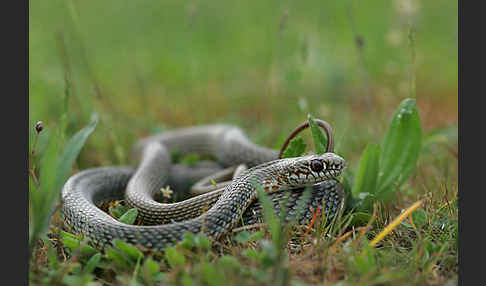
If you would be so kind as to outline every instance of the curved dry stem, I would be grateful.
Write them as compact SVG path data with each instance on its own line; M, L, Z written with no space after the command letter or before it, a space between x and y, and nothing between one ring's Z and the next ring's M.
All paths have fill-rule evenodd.
M323 120L319 119L314 119L314 120L325 132L328 139L326 150L326 152L334 152L334 141L333 132L331 127L330 124ZM290 134L287 138L282 147L279 154L279 158L280 160L285 150L292 139L296 137L299 133L310 126L309 121L307 120L295 128Z

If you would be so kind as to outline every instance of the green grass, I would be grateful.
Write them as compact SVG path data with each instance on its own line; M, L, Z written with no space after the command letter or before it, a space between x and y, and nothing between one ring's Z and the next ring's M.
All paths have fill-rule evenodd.
M243 2L205 1L51 1L29 1L29 145L30 167L34 175L30 177L30 242L34 246L30 263L31 285L155 285L159 283L179 285L441 285L457 280L458 191L457 138L457 59L457 1L305 1L249 1ZM309 231L277 228L275 220L255 234L235 234L231 241L210 242L203 237L193 236L164 254L136 250L120 242L104 252L93 250L86 241L61 233L62 222L57 210L47 226L48 211L59 206L59 187L68 175L94 166L123 165L130 163L130 151L135 141L154 133L183 126L220 122L238 125L258 144L279 149L290 131L310 114L331 123L335 136L335 152L347 159L348 167L343 177L348 197L347 209L339 220L329 226L319 222ZM403 210L421 199L422 205L373 248L367 245ZM415 113L408 120L397 121L398 110L408 109L412 97ZM311 132L303 132L303 142L294 143L293 147L313 146ZM70 139L83 128L94 128L84 140ZM34 127L37 121L43 121L45 129L37 135ZM98 114L98 122L91 121L93 113ZM127 222L133 222L133 216L126 215ZM199 158L185 158L191 163Z

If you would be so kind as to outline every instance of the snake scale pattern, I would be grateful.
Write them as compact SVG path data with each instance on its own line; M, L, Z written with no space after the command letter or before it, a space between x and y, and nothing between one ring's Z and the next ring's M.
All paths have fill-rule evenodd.
M331 152L318 155L308 155L294 158L278 159L278 151L253 144L240 128L229 125L206 125L173 130L141 140L135 146L133 154L136 167L109 167L93 168L82 171L69 178L62 190L62 212L67 230L85 235L97 246L102 248L116 238L135 245L161 250L182 240L185 232L197 233L202 232L212 239L218 239L229 232L235 227L260 222L262 217L262 208L257 199L256 186L260 185L269 196L277 213L281 210L282 201L286 203L287 214L286 221L296 217L299 223L303 224L311 219L313 210L324 205L326 214L331 218L341 208L343 201L342 185L336 179L347 165L341 157ZM225 168L237 166L243 164L249 168L235 176L231 182L221 187L180 202L172 203L161 203L156 200L160 195L160 190L168 185L178 193L186 190L192 185ZM111 201L124 198L129 205L138 209L138 214L144 225L128 225L118 221L97 207L101 202ZM215 162L202 161L192 166L171 163L171 153L178 151L181 155L193 153L211 157ZM310 188L310 196L303 196L305 188Z

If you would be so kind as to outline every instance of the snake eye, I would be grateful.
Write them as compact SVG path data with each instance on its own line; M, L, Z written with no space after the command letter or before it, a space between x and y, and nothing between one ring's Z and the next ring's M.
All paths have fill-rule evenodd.
M323 163L319 160L312 160L310 166L311 164L311 169L315 172L319 172L323 170L324 168L324 167Z

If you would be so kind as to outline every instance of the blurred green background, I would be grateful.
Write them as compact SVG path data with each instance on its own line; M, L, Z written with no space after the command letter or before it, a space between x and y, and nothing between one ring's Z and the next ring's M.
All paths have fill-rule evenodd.
M426 1L189 1L79 1L45 0L29 2L29 131L32 143L35 122L42 120L48 129L65 124L66 132L72 134L87 124L92 113L97 111L101 121L82 152L77 167L81 169L102 165L127 163L130 149L135 140L166 128L218 122L237 124L258 144L279 148L288 133L306 118L307 113L330 122L335 130L337 150L354 166L367 143L380 141L399 102L405 98L415 96L425 132L457 125L458 51L458 2L448 0ZM458 150L453 141L450 147Z

